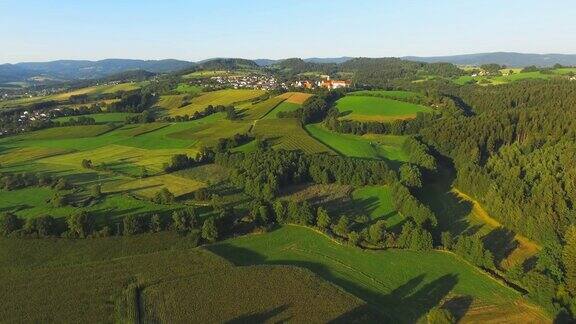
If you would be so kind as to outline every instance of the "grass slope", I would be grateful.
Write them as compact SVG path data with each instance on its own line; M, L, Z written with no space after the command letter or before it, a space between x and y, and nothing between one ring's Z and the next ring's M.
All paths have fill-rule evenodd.
M504 310L491 320L506 320L512 314L518 314L520 305L524 305L524 301L518 293L494 280L451 254L440 252L420 252L397 250L375 251L364 251L350 246L340 245L325 236L307 228L292 226L286 226L266 234L246 236L228 240L208 247L212 251L239 265L268 264L296 265L307 268L329 281L360 297L382 312L389 322L404 323L412 323L423 317L431 308L443 303L449 305L461 305L453 312L467 320L474 320L465 316L469 308L476 310L475 305L490 303L494 307ZM521 314L525 319L538 321L545 317L534 314ZM486 315L479 310L475 316ZM462 308L462 301L466 301L466 305Z
M388 136L366 137L348 134L337 133L329 130L320 124L308 124L306 129L310 135L331 148L335 151L343 155L353 157L377 159L385 159L397 161L407 161L408 157L401 147L404 137L400 136Z

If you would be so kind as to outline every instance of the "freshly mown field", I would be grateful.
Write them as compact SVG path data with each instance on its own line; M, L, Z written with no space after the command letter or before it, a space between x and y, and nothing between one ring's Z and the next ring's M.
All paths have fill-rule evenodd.
M353 157L377 159L386 159L396 161L407 161L408 157L402 148L402 144L405 137L401 136L380 135L376 136L360 136L348 134L337 133L329 130L320 124L308 124L306 129L310 135L342 155Z
M433 307L440 305L449 308L462 322L474 322L479 318L488 318L496 323L522 319L527 322L548 322L549 320L536 309L530 307L518 293L493 279L450 253L440 252L419 252L403 250L368 251L337 243L326 236L311 229L294 226L285 226L266 234L245 236L227 240L208 247L209 250L228 259L237 265L255 265L259 264L280 265L297 265L309 269L325 279L360 297L382 313L388 322L403 323L413 323L421 319Z
M310 136L302 127L299 120L288 118L282 119L262 119L255 122L252 132L258 137L269 139L275 148L279 149L294 150L301 150L307 153L332 152L330 149Z
M337 108L344 117L341 118L362 121L376 121L383 122L415 118L418 112L432 112L430 108L424 106L387 98L371 96L363 96L353 95L351 96L346 96L337 101Z
M129 237L77 240L36 240L0 239L0 305L0 318L7 322L183 322L193 319L205 323L235 321L240 322L280 321L284 320L326 322L339 318L375 322L379 317L368 308L364 302L323 281L307 270L288 266L260 266L238 267L203 249L195 248L197 235L193 234L183 237L170 232Z
M239 103L253 99L265 93L265 91L261 90L235 89L228 89L224 90L221 90L203 93L200 95L191 99L189 104L183 107L170 109L168 113L173 116L191 115L197 111L201 111L209 105L231 105L237 103Z
M286 102L290 103L299 104L299 105L303 104L306 100L312 96L312 94L310 93L296 92L287 92L278 96L278 97L286 99Z

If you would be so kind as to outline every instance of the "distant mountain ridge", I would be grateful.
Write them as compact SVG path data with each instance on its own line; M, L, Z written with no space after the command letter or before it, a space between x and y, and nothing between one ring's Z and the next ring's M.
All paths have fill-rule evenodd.
M29 78L36 76L40 76L57 80L88 79L94 79L101 78L120 73L133 70L143 70L155 73L163 73L177 71L193 66L193 62L184 61L172 59L158 60L107 59L98 61L78 60L60 60L48 62L28 62L12 64L6 64L0 65L0 82L9 82L24 81Z
M442 62L460 65L477 65L494 63L511 67L523 67L535 65L541 67L549 67L558 64L569 66L576 66L576 54L531 54L511 52L495 52L491 53L486 53L470 54L446 56L433 56L429 57L409 56L402 57L402 59L414 61L418 61L430 63L435 63Z
M256 68L261 67L290 65L294 67L305 69L310 65L316 65L322 69L331 64L343 64L354 61L354 57L341 57L323 58L315 57L303 59L258 59L252 60L236 58L213 58L197 62L172 59L156 60L108 59L98 61L80 60L60 60L48 62L28 62L12 64L0 64L0 83L19 82L34 79L42 79L62 81L85 79L98 79L125 72L139 70L154 73L167 73L201 68L208 69L219 69ZM523 67L533 65L543 67L548 67L557 64L569 66L576 66L576 54L531 54L508 52L496 52L492 53L485 53L428 57L410 56L400 57L404 60L432 63L444 62L459 65L477 65L495 63L512 67Z

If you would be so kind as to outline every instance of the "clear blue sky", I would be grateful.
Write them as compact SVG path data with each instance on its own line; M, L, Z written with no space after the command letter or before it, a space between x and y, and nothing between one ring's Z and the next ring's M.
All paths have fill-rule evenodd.
M198 60L213 57L274 58L302 57L368 56L373 57L415 55L427 56L499 51L511 51L541 53L576 53L576 1L560 0L402 0L347 0L273 0L263 1L235 0L174 1L118 0L64 0L56 1L0 0L0 63L62 59L140 58L145 59L175 58L189 60Z

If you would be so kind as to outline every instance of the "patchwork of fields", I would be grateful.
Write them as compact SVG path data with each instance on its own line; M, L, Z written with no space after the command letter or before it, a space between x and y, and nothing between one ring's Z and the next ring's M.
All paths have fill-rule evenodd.
M327 322L366 306L364 302L323 281L307 270L289 266L261 266L237 267L208 251L195 247L198 238L196 232L184 237L169 232L126 237L74 241L68 240L26 240L0 239L0 297L3 301L0 306L0 318L9 322L88 322L109 322L134 320L134 315L144 321L183 322L191 318L204 322L257 321L264 319L279 321L286 319L301 321ZM369 310L364 310L362 315L350 314L351 318L376 321L379 315ZM140 304L124 298L134 293ZM200 298L190 298L190 291Z
M198 111L201 111L209 105L231 105L248 101L263 95L266 91L260 90L230 89L221 90L203 93L199 96L195 97L190 100L188 105L178 108L174 108L171 106L167 113L172 116L176 116L191 115Z

